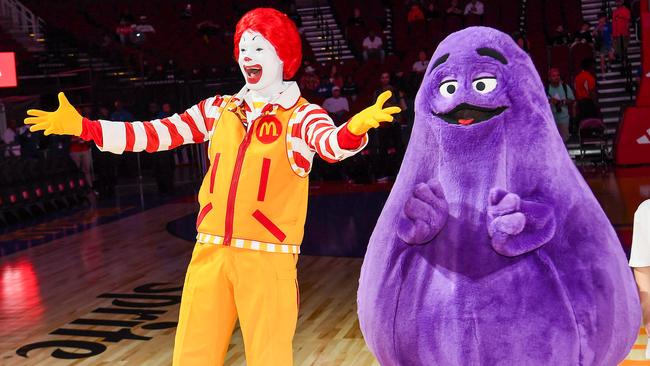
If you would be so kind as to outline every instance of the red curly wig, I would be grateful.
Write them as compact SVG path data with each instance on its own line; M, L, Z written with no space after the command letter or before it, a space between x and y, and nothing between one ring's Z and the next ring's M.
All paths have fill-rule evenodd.
M235 60L238 60L239 52L239 42L243 33L247 30L251 30L261 34L273 45L279 57L283 63L283 79L289 79L294 76L301 63L302 57L302 52L301 39L295 24L286 14L272 8L256 8L246 13L237 23L234 38L234 54Z

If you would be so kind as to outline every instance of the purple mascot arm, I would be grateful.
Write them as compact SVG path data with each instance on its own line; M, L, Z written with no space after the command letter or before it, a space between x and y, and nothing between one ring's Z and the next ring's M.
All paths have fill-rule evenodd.
M534 250L549 242L554 235L556 226L552 208L544 204L531 201L523 200L517 195L494 187L490 192L488 210L488 233L492 239L491 244L494 250L503 256L514 257Z
M416 245L423 244L430 241L438 234L445 224L448 216L448 205L445 199L443 190L437 180L432 179L425 183L421 183L416 186L412 194L407 201L400 215L397 230L397 234L400 239L408 244Z

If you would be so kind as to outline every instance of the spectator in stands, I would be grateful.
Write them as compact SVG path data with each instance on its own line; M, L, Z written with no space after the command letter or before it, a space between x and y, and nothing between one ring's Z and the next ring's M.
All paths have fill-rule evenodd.
M602 78L605 78L606 68L606 58L611 62L614 58L612 46L612 25L607 20L606 13L602 12L598 14L598 22L593 31L595 46L600 59L600 66ZM608 69L611 65L607 65Z
M348 27L354 26L359 27L365 27L365 22L361 15L361 10L357 7L356 6L353 10L353 15L348 19L347 24Z
M150 24L149 24L146 16L143 15L139 17L138 22L132 26L132 31L130 34L130 41L135 45L141 45L146 41L148 33L155 33L155 28Z
M17 133L16 139L15 141L19 143L20 147L20 155L24 158L32 158L36 159L39 158L39 150L41 139L42 134L36 133L32 133L28 127L23 124L18 128Z
M134 117L130 112L125 109L124 109L122 101L118 99L119 100L115 100L114 104L115 110L110 116L110 120L116 121L129 122L133 121Z
M551 109L560 134L565 143L568 139L570 134L569 129L570 118L569 111L569 106L575 99L571 88L561 80L559 69L555 68L551 68L549 71L549 84L547 88L547 94Z
M412 4L409 11L407 15L407 21L409 24L424 20L424 14L421 9L419 5L414 3L415 4Z
M616 57L622 60L627 53L630 35L630 29L631 13L623 0L617 0L617 6L612 15L612 39Z
M3 134L3 142L8 145L13 143L15 139L16 133L16 120L14 119L10 119L7 123L6 129L5 130Z
M482 16L484 13L484 5L481 1L477 0L470 0L465 7L464 14L465 15L473 15Z
M192 4L188 2L185 6L182 12L181 13L181 18L186 19L187 19L191 18L193 14L192 9Z
M341 96L341 88L335 85L332 89L332 96L324 100L322 107L332 116L334 121L337 125L337 126L344 122L342 119L350 110L348 101L346 97Z
M320 79L319 85L316 91L319 97L323 98L327 98L331 96L332 94L332 89L334 85L332 83L328 77L325 76Z
M584 43L588 44L593 45L593 39L592 32L590 29L590 24L586 21L581 24L581 29L577 32L576 32L573 44L571 45L572 47L580 43Z
M176 64L173 59L169 59L167 63L165 68L166 78L169 79L175 79L178 74L179 70Z
M358 93L358 87L356 83L355 83L352 75L348 75L345 80L345 82L342 88L342 94L347 97L354 102L356 100Z
M329 80L332 85L341 88L343 87L344 81L342 75L338 72L338 68L336 64L332 64L330 68L329 76Z
M5 148L5 156L20 156L20 147L17 143L17 138L18 132L17 123L15 119L9 119L7 127L3 135L3 142L7 145Z
M461 29L463 25L465 20L463 15L464 11L459 6L458 0L451 0L450 6L446 9L445 14L445 30L448 32L452 32Z
M581 72L576 75L574 85L578 111L578 121L588 118L593 118L598 116L598 109L596 103L597 98L596 79L594 75L594 60L591 58L587 58L581 61Z
M128 23L125 19L122 19L116 29L116 33L118 36L122 45L126 44L130 38L131 32L132 32L133 24Z
M174 185L174 171L175 167L174 156L175 152L172 150L166 150L164 151L159 151L151 157L154 159L153 165L154 171L154 175L157 184L158 192L162 197L173 193ZM157 103L153 102L149 104L149 112L150 120L167 118L172 115L171 111L168 108L167 112L161 111Z
M320 82L319 78L315 73L315 69L311 66L307 66L304 71L303 75L300 78L298 83L301 90L309 91L314 92L318 89Z
M383 42L381 38L382 37L378 37L373 29L370 29L367 36L363 41L362 45L363 49L363 57L366 62L369 58L378 57L383 64L385 53L383 49Z
M150 33L155 33L155 28L150 24L149 23L146 16L142 15L139 19L138 23L134 24L132 28L133 28L133 32Z
M452 15L461 16L464 14L463 10L459 7L459 3L458 0L451 0L450 5L446 10L446 15Z
M426 22L430 22L440 17L440 12L437 10L436 5L433 1L429 1L427 5L424 13L425 19Z
M206 44L209 44L211 39L218 36L220 29L220 25L213 22L209 20L205 20L197 24L197 29L201 35L201 36Z
M512 36L515 41L519 47L525 51L526 53L530 53L530 43L526 37L525 33L518 31L512 32Z
M376 138L371 138L371 141L376 141L375 145L378 151L377 160L374 164L376 177L378 182L387 182L391 176L396 175L399 165L399 154L401 153L403 146L401 128L400 124L401 114L395 114L393 123L382 123L379 128L373 130L376 134ZM406 110L406 103L403 97L403 93L399 92L391 83L391 77L389 72L383 72L380 77L380 86L374 93L375 97L388 90L392 92L391 98L385 102L384 106L398 106Z
M550 40L550 45L554 46L558 46L567 45L570 43L570 37L569 33L565 30L563 25L558 25L555 29L555 30Z
M426 51L425 50L421 50L418 54L418 60L412 64L412 71L418 75L420 77L424 75L428 66L429 62Z

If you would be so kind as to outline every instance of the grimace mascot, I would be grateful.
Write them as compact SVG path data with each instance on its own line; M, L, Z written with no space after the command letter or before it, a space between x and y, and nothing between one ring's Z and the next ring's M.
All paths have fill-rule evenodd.
M398 177L373 233L362 267L358 297L359 323L367 343L382 365L555 365L616 365L625 358L636 338L642 316L634 281L617 236L604 212L572 162L557 131L544 88L529 56L508 35L487 27L471 27L448 36L436 49L416 98L414 130Z

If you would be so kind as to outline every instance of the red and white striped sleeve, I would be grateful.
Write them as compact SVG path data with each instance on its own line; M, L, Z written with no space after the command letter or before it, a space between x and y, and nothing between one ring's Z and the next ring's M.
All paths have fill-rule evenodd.
M214 123L225 106L225 97L216 96L204 100L193 106L181 114L175 114L167 118L145 121L122 122L103 120L94 121L84 118L83 125L83 131L81 137L86 140L93 140L101 151L107 151L120 154L126 151L138 152L143 150L150 152L169 150L185 144L200 143L208 140Z
M297 128L299 128L301 137L310 149L320 155L325 161L332 162L337 162L354 155L364 148L368 141L367 133L362 136L353 135L346 127L347 123L340 126L336 127L333 121L325 110L316 104L308 104L297 110L296 120L300 121Z

